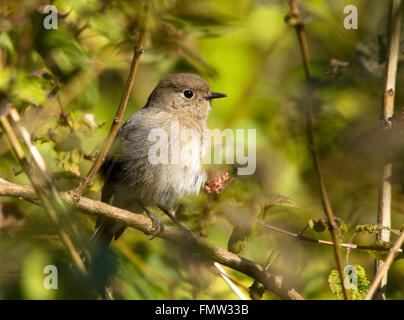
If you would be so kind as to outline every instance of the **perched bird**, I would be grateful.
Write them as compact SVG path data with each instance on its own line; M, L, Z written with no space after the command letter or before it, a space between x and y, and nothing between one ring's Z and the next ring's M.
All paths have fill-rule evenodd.
M119 129L110 153L102 165L101 173L104 177L104 184L102 192L102 201L124 209L138 213L145 211L152 220L154 229L152 237L163 231L163 226L157 217L152 214L147 207L158 207L164 212L179 226L184 227L175 218L172 212L179 198L187 194L198 193L205 180L205 173L202 167L202 157L207 145L207 119L211 106L211 99L226 97L223 93L212 92L208 84L196 74L180 73L167 76L161 80L150 95L145 106L130 117ZM125 229L125 225L107 218L98 218L96 225L96 231L91 239L107 247L113 238L117 239ZM156 143L151 137L153 132L159 132L158 130L166 132L168 139L160 152L167 151L168 163L161 162L157 163L150 158L150 151ZM189 153L184 154L182 148L187 145ZM187 130L193 133L180 139ZM172 148L177 142L179 149ZM178 134L172 128L177 128Z

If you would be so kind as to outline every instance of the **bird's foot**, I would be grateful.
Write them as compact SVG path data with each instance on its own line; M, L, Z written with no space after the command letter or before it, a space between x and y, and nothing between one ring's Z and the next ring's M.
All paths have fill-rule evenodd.
M153 227L152 237L150 239L151 241L155 237L164 232L164 225L157 217L153 215L149 215L149 217L152 221Z
M152 221L152 228L153 226L152 233L151 231L152 237L148 240L152 240L153 239L164 231L164 226L162 222L154 215L148 210L145 210L148 216Z
M152 240L153 239L164 231L164 226L162 222L154 215L148 210L146 206L141 203L140 204L148 216L152 221L152 233L151 231L152 237L148 240Z
M190 236L194 237L196 236L192 230L187 227L182 223L176 219L175 215L172 213L167 209L163 207L160 207L160 208L175 224L183 231L187 232Z

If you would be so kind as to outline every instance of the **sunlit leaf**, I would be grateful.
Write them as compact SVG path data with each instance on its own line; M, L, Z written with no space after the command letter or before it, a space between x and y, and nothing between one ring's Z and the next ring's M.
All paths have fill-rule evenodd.
M299 207L295 201L289 197L284 195L273 195L269 197L269 198L262 201L262 205L263 205L265 209L268 208L275 206L286 207L290 207L299 208Z

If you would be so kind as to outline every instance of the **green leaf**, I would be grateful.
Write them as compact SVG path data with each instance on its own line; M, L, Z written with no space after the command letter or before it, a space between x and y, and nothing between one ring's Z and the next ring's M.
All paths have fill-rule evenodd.
M17 74L12 87L11 92L13 97L26 102L36 105L41 105L45 104L48 100L47 93L46 95L45 85L46 81L42 81L35 77L29 76L24 72L22 71Z
M363 224L361 225L357 225L355 229L355 232L359 233L360 232L364 232L370 234L376 234L380 233L383 229L383 227L377 225L367 224Z
M55 61L59 68L65 73L69 73L77 69L83 68L89 60L85 47L75 38L73 34L72 34L66 30L60 28L47 33L46 44L52 49L50 53L52 57Z
M12 42L8 34L3 32L1 33L0 34L0 47L2 47L6 49L12 58L14 58L15 52L15 50Z
M316 232L320 233L325 231L327 226L325 221L322 217L321 219L310 219L308 222L308 224L309 228Z
M347 227L344 221L341 219L337 217L335 217L336 222L338 227L337 230L337 234L340 242L343 242L344 236L344 235L347 231Z
M255 280L251 286L249 287L249 291L251 298L255 300L261 300L265 292L265 288L264 285L259 282Z
M14 78L15 70L11 67L7 67L0 69L0 90L3 91L7 91L9 87L10 84Z
M268 209L275 206L284 207L289 207L300 208L294 200L287 196L281 195L272 195L267 199L261 200L261 204L264 208L264 212Z
M229 239L228 244L228 249L229 251L237 254L239 253L245 248L248 241L251 237L252 232L252 228L248 228L240 226L235 226Z

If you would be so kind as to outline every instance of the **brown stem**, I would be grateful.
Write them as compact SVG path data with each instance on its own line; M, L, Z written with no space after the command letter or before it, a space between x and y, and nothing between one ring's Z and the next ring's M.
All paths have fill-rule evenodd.
M58 102L60 109L61 115L63 119L64 122L66 123L70 130L73 135L75 130L72 123L70 119L69 118L68 114L66 112L61 100L60 95L57 95L56 98Z
M134 80L140 61L140 57L143 52L143 46L145 30L145 20L148 13L149 4L145 3L141 19L141 24L138 37L133 56L130 69L124 90L122 98L113 121L108 135L106 139L102 150L97 156L97 158L87 175L82 179L79 185L74 192L77 196L81 196L86 188L91 182L99 170L108 152L112 145L121 122L128 102L133 85Z
M337 231L337 226L327 192L321 167L319 159L314 135L313 116L312 103L309 103L307 110L307 131L310 148L311 153L317 174L323 208L328 220L330 227L329 229L331 234L334 245L334 252L340 276L341 283L344 283L344 272L342 259ZM308 46L304 25L302 22L302 17L299 9L294 0L288 0L288 1L292 16L296 18L297 22L294 24L299 42L306 77L308 84L308 90L311 91L310 85L311 81L310 62ZM343 286L344 299L349 300L348 290Z
M293 288L288 285L283 277L273 274L258 264L252 261L210 244L199 238L190 236L188 232L174 228L169 226L165 226L164 230L158 237L169 241L175 245L181 245L186 244L192 246L193 250L204 257L245 274L251 277L264 285L267 290L273 293L282 299L293 300L303 300L302 296ZM72 193L60 193L61 198L66 204L86 213L108 217L116 220L149 235L153 232L153 225L151 220L145 216L121 209L102 202L83 197L76 198ZM10 196L33 202L38 199L37 195L34 188L30 186L20 185L9 182L0 178L0 196Z
M394 113L395 90L397 69L400 41L402 0L392 0L390 6L388 29L389 38L388 57L386 68L386 73L385 86L383 96L382 113L383 121L386 131L392 127L391 118ZM393 168L391 163L386 163L383 168L382 178L379 189L379 198L377 218L377 223L382 226L387 228L387 230L383 230L377 237L378 240L386 242L390 241L391 215L391 204L392 172ZM375 296L376 300L386 300L385 294L387 283L387 272L385 272ZM375 260L375 274L378 274L380 269L384 266L385 262L382 260Z

